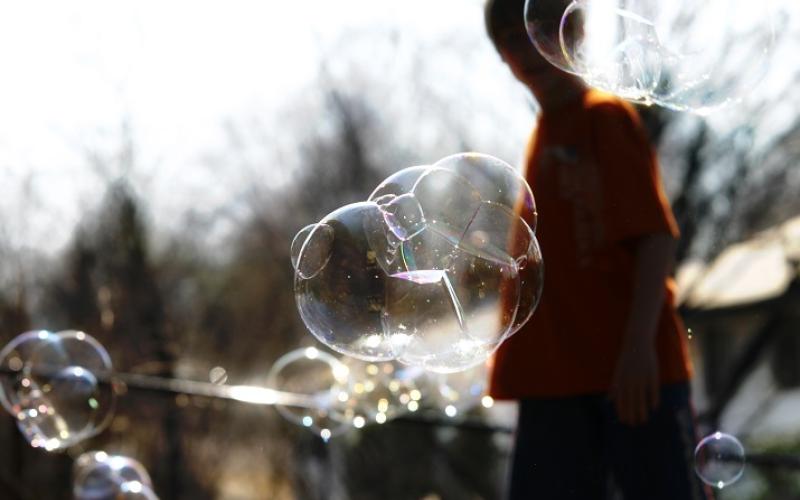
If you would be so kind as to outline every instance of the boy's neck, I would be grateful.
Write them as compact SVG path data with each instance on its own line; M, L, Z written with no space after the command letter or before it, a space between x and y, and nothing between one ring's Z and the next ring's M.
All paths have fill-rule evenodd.
M588 89L581 81L575 81L571 78L565 78L557 85L551 86L548 88L530 88L543 113L548 114L555 113L576 102L582 100Z

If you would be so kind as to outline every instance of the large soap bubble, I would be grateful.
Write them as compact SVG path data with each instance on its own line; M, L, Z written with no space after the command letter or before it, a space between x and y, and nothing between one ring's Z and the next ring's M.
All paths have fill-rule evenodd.
M695 471L702 481L715 488L721 489L734 483L743 475L745 463L745 452L743 446L735 436L720 432L716 432L701 440L695 450Z
M109 354L94 338L80 331L64 331L56 333L42 330L24 333L12 340L0 353L0 369L3 373L0 388L0 401L5 409L15 417L20 430L32 446L52 450L66 448L100 432L110 419L114 403L114 393L109 380L111 365Z
M368 361L393 360L443 373L463 370L484 362L505 338L517 331L532 315L541 293L543 265L534 231L537 217L533 195L524 179L512 167L494 157L473 153L451 155L430 166L416 166L395 173L378 186L367 202L350 204L335 211L299 233L292 245L296 300L302 320L318 339L338 352Z
M755 2L747 0L678 0L666 2L657 0L527 0L525 7L526 26L532 42L543 57L560 69L579 75L589 84L631 100L704 114L725 105L737 102L762 79L769 65L774 41L774 16L776 9L773 1Z
M76 500L96 500L139 499L143 500L158 499L152 490L152 481L145 468L136 460L125 456L117 455L111 455L102 451L92 451L84 453L78 457L73 466L73 494Z
M306 408L275 405L278 412L286 419L298 425L308 428L325 440L345 431L347 427L341 414L341 408L337 407L339 393L349 386L348 368L331 355L312 347L293 350L279 358L271 368L266 381L271 389L305 395L313 399L316 408Z

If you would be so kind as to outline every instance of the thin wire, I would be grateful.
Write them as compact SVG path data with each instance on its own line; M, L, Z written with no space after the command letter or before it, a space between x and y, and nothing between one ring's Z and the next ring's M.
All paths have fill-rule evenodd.
M259 405L273 406L277 405L315 409L330 407L333 398L326 394L318 396L281 391L266 387L245 385L218 385L212 383L181 379L129 373L115 372L99 372L91 371L99 383L111 386L116 393L122 385L129 388L230 400ZM50 371L43 367L33 371L11 370L7 368L0 369L0 373L9 376L47 375Z
M239 385L229 386L197 381L138 374L115 372L107 372L99 374L93 373L99 382L111 385L113 390L117 390L122 383L128 388L229 400L250 404L269 406L281 405L313 409L320 409L330 408L333 399L327 395L313 396L277 390L261 386ZM512 435L515 430L511 427L494 425L475 419L458 419L438 417L430 413L419 413L414 416L406 415L392 419L396 423L444 427L454 427L464 430ZM758 467L800 470L800 456L788 454L766 453L748 453L746 462ZM8 376L18 376L22 372L5 368L0 368L0 374Z

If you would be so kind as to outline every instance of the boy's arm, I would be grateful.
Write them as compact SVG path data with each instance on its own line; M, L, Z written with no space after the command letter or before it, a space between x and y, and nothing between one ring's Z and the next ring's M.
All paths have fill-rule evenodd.
M633 425L644 423L648 418L650 411L658 406L660 389L658 360L655 344L655 338L665 295L665 281L672 267L677 240L669 233L657 233L642 236L632 240L635 262L632 305L623 339L623 343L613 379L610 396L614 402L619 419L622 423Z

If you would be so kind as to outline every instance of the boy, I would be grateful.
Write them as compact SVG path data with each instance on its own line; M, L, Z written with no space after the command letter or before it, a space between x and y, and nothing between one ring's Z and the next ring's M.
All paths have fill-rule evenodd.
M693 469L694 434L689 395L690 368L684 331L673 304L674 283L669 277L678 232L660 182L655 156L632 106L613 97L585 87L578 77L562 72L540 57L527 37L523 15L524 0L489 0L485 9L487 30L504 62L539 102L541 113L526 155L525 174L535 195L540 216L537 229L547 276L541 301L531 321L497 351L489 390L495 398L521 400L509 492L512 499L608 499L614 483L627 499L706 499L706 494ZM556 15L563 11L561 0L536 0L553 2Z

